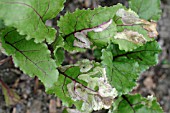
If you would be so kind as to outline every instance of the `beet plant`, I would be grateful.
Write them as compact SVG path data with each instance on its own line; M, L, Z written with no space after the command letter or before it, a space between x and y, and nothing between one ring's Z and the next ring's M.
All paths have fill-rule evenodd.
M152 66L156 65L158 61L158 54L160 53L161 49L159 45L155 39L158 35L156 22L160 19L161 12L160 5L160 0L129 0L129 7L127 8L121 4L108 7L98 7L94 9L76 9L74 13L66 12L57 22L58 30L45 24L46 20L54 18L63 9L65 0L0 0L0 18L1 22L0 29L0 37L1 51L5 54L12 57L15 66L31 77L37 76L40 81L44 84L47 93L55 95L62 100L62 104L67 107L75 106L77 110L67 109L63 112L91 113L93 111L104 109L109 109L108 113L163 113L162 109L153 96L143 97L139 94L132 94L131 92L137 84L137 80L140 74ZM75 53L79 52L84 54L87 50L91 50L96 59L96 60L83 59L78 61L74 64L64 65L63 62L65 58L65 52Z

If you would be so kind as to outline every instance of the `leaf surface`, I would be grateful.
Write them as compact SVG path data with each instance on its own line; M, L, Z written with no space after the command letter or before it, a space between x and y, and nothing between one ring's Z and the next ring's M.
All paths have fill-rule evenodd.
M158 54L160 52L160 48L156 41L152 42L149 42L143 46L131 52L120 51L116 45L110 45L107 49L102 51L102 63L105 68L106 68L107 76L110 82L110 84L116 88L120 94L124 94L130 92L136 84L136 80L138 77L140 73L149 68L149 66L153 66L153 65L157 64Z
M0 0L0 18L3 19L6 26L15 27L19 33L21 35L25 35L27 36L26 39L30 39L34 38L36 43L37 43L41 42L45 40L49 43L51 43L53 42L55 38L56 30L53 28L45 25L45 21L48 19L51 19L55 17L63 7L63 2L64 4L65 0L41 0L43 1L37 0L19 0L21 1L15 0Z
M161 1L159 0L129 0L129 7L138 14L140 18L142 18L146 20L153 20L158 21L160 19L161 15L161 6L160 8Z
M1 29L5 28L4 22L0 19L0 32L1 30Z
M137 48L144 45L146 42L153 41L155 36L156 38L158 34L158 33L156 29L157 24L154 22L150 22L143 19L140 19L138 15L133 11L130 9L127 10L127 9L120 8L116 13L116 17L115 15L114 20L116 22L117 26L117 33L114 37L112 41L114 43L119 45L119 49L122 50L128 51L132 51Z
M48 49L46 44L37 44L32 40L27 41L25 38L25 36L22 36L18 34L15 29L9 28L3 32L1 39L2 41L2 46L5 50L8 56L12 55L13 60L16 67L18 67L25 73L32 77L37 76L42 81L46 88L47 91L48 89L48 88L52 87L55 82L57 82L58 76L58 72L56 68L57 67L54 61L51 57L50 55L50 51Z
M87 9L89 10L77 10L73 13L71 13L67 12L64 16L60 18L60 21L58 21L58 24L60 28L60 33L63 38L64 38L65 42L65 49L71 51L75 50L76 51L81 51L86 48L90 48L94 46L96 46L101 47L106 45L115 34L116 32L116 26L114 21L111 20L114 18L116 11L123 5L119 4L111 7L100 7L93 10Z
M58 37L57 37L55 41L52 46L54 46L52 47L56 49L54 50L53 54L54 52L54 57L57 65L58 67L61 66L62 62L63 63L65 56L65 52L63 48L65 47L63 47L64 45L64 41L62 37L60 36Z
M163 113L163 111L159 104L160 103L157 103L156 99L151 96L149 96L146 98L145 98L138 94L134 95L124 95L118 98L113 105L113 109L108 112L111 113L126 113L128 110L128 113Z

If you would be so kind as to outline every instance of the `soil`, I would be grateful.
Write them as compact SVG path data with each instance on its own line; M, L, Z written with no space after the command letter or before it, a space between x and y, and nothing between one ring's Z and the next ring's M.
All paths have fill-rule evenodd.
M0 78L11 88L20 96L21 100L20 102L11 106L6 106L4 97L2 91L1 87L0 90L0 113L61 113L63 109L61 101L56 97L54 95L50 95L46 94L43 85L39 82L37 78L31 78L28 76L22 73L19 69L15 68L11 60L0 66ZM167 0L163 0L162 4L162 8L163 12L162 17L158 24L158 30L160 34L158 38L157 39L162 48L162 52L159 56L159 64L151 68L147 71L143 73L140 77L138 81L138 86L134 89L133 93L139 93L146 97L149 95L153 95L155 96L166 113L170 113L170 57L170 28L169 30L170 24L170 4ZM67 11L73 12L76 8L89 8L87 7L94 8L98 6L98 5L105 6L110 6L119 2L123 3L124 5L128 5L127 4L126 0L67 0L67 3L65 3L65 7L67 7L52 21L48 22L54 25L55 25L57 19ZM89 59L93 59L93 56L91 56L89 51L86 55ZM1 53L0 54L0 60L1 60L7 57ZM67 62L73 63L72 59L66 59ZM107 111L100 111L98 112L94 112L97 113L104 113ZM81 57L84 56L84 55L80 55L77 57Z

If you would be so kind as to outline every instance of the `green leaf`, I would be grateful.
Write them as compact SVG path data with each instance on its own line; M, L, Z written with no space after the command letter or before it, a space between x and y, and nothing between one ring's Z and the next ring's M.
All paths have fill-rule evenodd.
M63 63L65 56L65 52L63 48L59 48L54 51L55 52L54 55L57 67L61 66L62 62Z
M158 62L158 55L161 51L160 45L155 41L150 42L147 43L143 46L138 48L131 52L118 51L117 52L116 47L113 49L112 53L114 53L113 58L114 59L116 60L117 59L124 57L128 58L130 60L132 59L136 61L137 63L138 61L139 66L141 71L145 71L147 69L151 66L153 66L157 64Z
M58 36L52 45L54 49L55 48L54 52L54 56L56 63L56 64L58 67L61 66L62 62L63 63L65 56L65 52L63 48L64 46L64 41L62 37L60 35L59 38Z
M123 6L120 4L110 7L100 7L93 10L87 9L89 10L77 10L73 13L68 13L68 12L62 17L61 17L59 22L58 23L58 24L60 28L60 35L64 38L65 42L65 49L69 51L82 51L86 48L91 48L94 46L96 46L101 47L106 45L115 34L116 32L116 26L114 21L112 21L113 17L114 17L117 10Z
M159 104L160 103L157 103L156 99L151 96L149 96L146 98L145 98L138 94L134 95L123 95L117 99L113 105L113 109L110 110L109 113L127 113L125 112L132 113L163 113L163 111Z
M129 7L138 14L140 18L142 18L146 20L153 20L158 21L160 19L161 15L161 9L160 4L161 6L161 1L159 0L129 0Z
M72 99L69 94L68 92L67 85L67 84L71 83L71 80L65 77L64 75L60 74L58 80L59 81L55 83L54 87L47 91L49 92L47 93L54 94L59 98L62 100L62 104L65 106L70 107L72 107L73 103L75 105L77 109L81 109L82 103L82 101L76 101L72 100Z
M157 64L158 54L160 52L160 48L157 42L153 41L154 42L149 42L143 46L131 52L120 51L116 45L110 45L107 49L102 51L102 63L103 65L106 69L108 79L111 85L115 87L118 91L121 94L125 94L131 91L136 84L136 80L138 77L140 73L149 68L149 66L153 66L153 65Z
M106 69L107 76L109 81L112 86L113 86L118 90L119 94L126 93L130 92L135 85L136 87L136 80L138 76L139 72L139 67L138 63L133 60L129 60L126 58L122 58L114 62L113 61L113 57L112 52L105 50L101 51L103 52L102 59L103 60L102 63ZM128 66L128 70L127 68Z
M56 68L56 65L53 59L51 59L50 52L48 49L46 44L37 44L32 40L27 41L25 38L25 36L22 36L18 34L15 29L13 29L9 28L11 29L6 29L3 33L1 38L2 42L2 46L5 50L6 52L9 56L12 55L13 60L16 67L18 67L25 73L32 77L37 76L42 81L46 88L47 91L48 89L48 88L52 87L55 82L57 82L58 76L58 72Z
M5 28L4 22L0 19L0 32L1 30L1 29Z
M41 42L45 40L49 43L51 43L53 42L55 38L56 30L53 28L45 25L45 22L47 19L51 19L55 17L63 8L63 2L64 4L65 0L42 0L44 1L23 0L17 1L19 0L0 0L0 19L3 19L6 26L15 27L21 36L22 35L27 35L26 39L30 39L34 38L36 43L37 43Z

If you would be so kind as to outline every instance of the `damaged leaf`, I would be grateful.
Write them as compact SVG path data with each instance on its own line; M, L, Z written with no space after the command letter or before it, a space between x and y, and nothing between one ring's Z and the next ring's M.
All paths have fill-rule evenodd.
M106 73L104 68L99 67L95 67L92 72L90 72L86 74L82 74L78 76L79 79L84 81L88 83L87 86L89 88L93 90L90 90L83 87L79 84L77 84L73 82L67 85L68 89L68 90L70 94L74 101L75 100L81 100L85 102L83 104L81 110L84 111L88 112L93 110L101 110L102 108L107 109L109 109L111 106L113 102L115 97L117 97L117 93L118 94L115 88L111 88L113 87L108 83L106 76ZM98 88L96 91L95 88L98 87ZM88 108L88 111L87 110Z
M152 21L150 22L149 22L145 20L141 20L143 24L144 23L146 25L143 25L143 28L148 31L148 36L151 38L157 37L158 35L157 28L156 30L157 26L157 23Z
M107 45L107 43L109 43L111 39L116 33L116 25L114 21L113 22L113 17L114 17L117 10L123 6L120 4L119 4L111 7L102 7L96 8L93 10L87 9L89 10L81 10L77 9L74 13L67 13L63 16L62 16L58 22L58 24L60 28L60 35L64 38L65 42L65 49L69 51L82 51L86 48L92 48L96 46L100 48Z
M90 40L88 38L88 32L94 31L95 32L101 32L109 27L112 23L112 19L111 18L108 22L104 22L104 23L96 27L88 29L83 30L80 32L78 32L74 33L75 38L76 38L80 41L74 40L74 46L76 46L82 48L89 48L90 50L90 45L92 45L92 41L91 43Z
M149 41L153 41L154 40L153 37L155 37L159 34L158 33L156 29L157 24L156 23L152 21L150 22L143 19L140 19L138 15L133 11L129 9L130 10L126 10L122 8L116 12L116 17L113 19L116 21L117 25L118 33L114 36L113 43L118 44L120 49L120 50L131 51L141 46L147 42Z
M76 39L77 37L78 40L75 39L74 42L74 46L82 48L89 48L90 50L90 44L91 46L90 42L91 43L89 39L88 40L87 35L82 32L76 32L74 35Z

